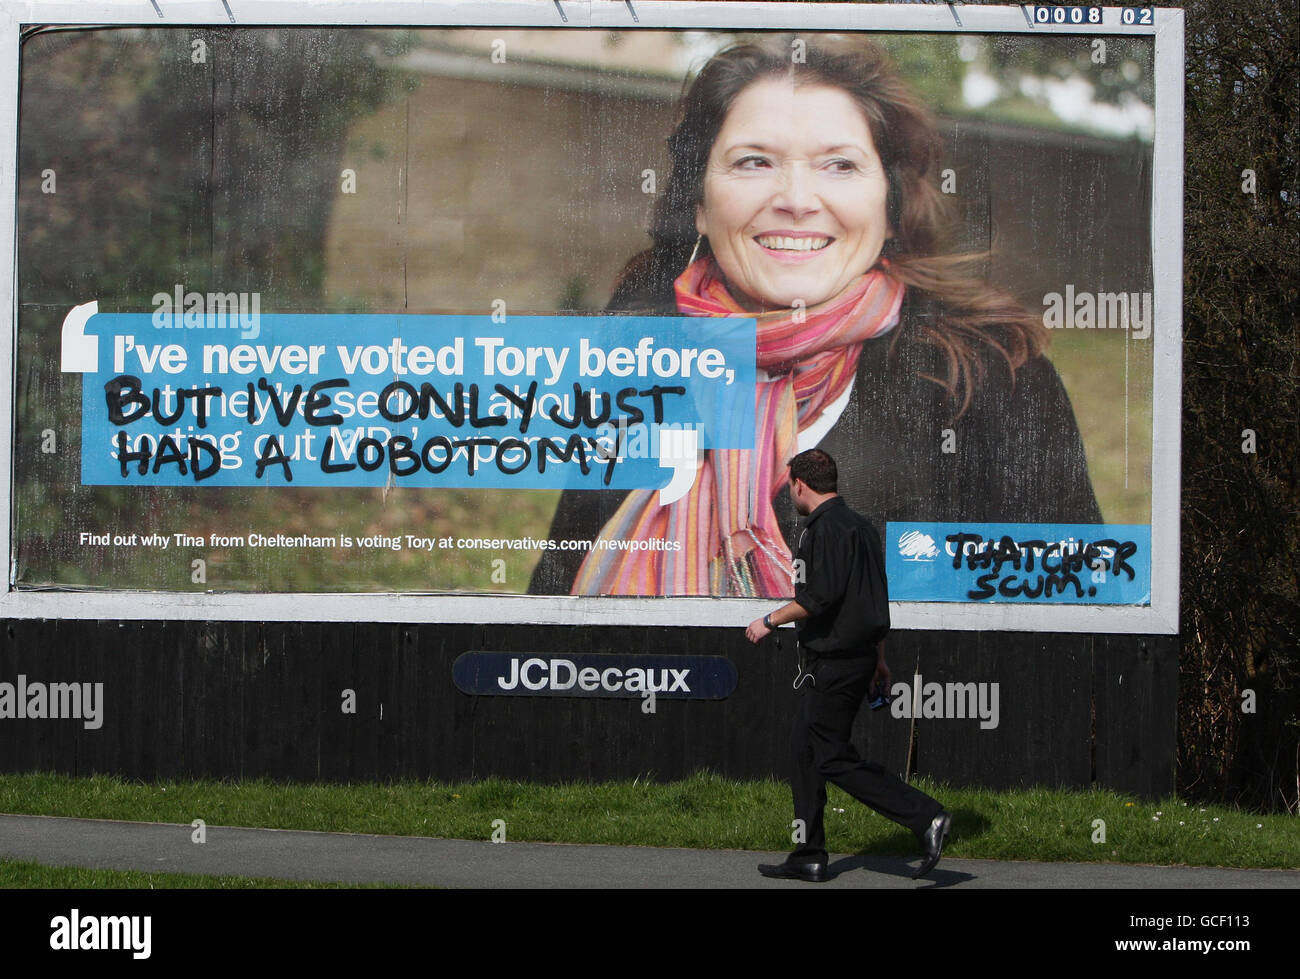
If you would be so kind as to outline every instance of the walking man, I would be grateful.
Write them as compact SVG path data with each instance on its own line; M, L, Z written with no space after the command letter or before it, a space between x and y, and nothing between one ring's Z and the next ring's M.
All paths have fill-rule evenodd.
M838 494L836 462L823 450L813 449L798 454L789 462L791 498L804 520L795 555L795 600L749 624L746 637L756 644L783 623L796 623L800 663L796 711L792 735L793 768L790 776L797 827L802 826L803 840L782 865L758 865L763 876L822 882L830 879L823 821L827 781L833 782L857 800L913 831L921 842L925 856L914 878L924 877L937 863L952 819L939 802L874 763L863 761L849 740L853 721L873 684L888 690L889 674L882 641L889 628L888 599L882 550L875 530L865 518L851 510Z

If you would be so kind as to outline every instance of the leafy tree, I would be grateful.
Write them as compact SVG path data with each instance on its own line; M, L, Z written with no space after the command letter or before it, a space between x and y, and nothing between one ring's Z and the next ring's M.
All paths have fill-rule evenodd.
M1271 806L1297 807L1300 773L1300 407L1297 400L1300 225L1300 154L1298 148L1300 14L1295 4L1248 0L1230 4L1193 0L1187 3L1182 568L1182 681L1180 699L1180 783L1189 791ZM1243 711L1249 690L1255 695L1254 713Z

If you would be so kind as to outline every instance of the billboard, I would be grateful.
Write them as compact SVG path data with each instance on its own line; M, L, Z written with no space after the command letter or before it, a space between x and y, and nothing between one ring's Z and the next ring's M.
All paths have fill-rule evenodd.
M5 23L6 117L19 165L10 194L16 272L7 292L15 329L6 406L11 426L8 615L742 624L790 593L796 515L786 493L786 460L814 446L836 457L844 498L874 522L884 541L896 627L1176 632L1182 14L1121 9L778 4L388 5L261 5L254 21L143 18L137 4L100 4L90 26L55 22L64 8L32 5L29 23Z

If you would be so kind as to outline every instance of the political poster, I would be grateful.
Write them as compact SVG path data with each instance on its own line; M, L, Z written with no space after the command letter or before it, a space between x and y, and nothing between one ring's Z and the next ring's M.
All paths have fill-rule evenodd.
M587 5L588 22L560 24L534 4L525 20L440 23L438 5L388 27L331 23L330 5L264 24L24 25L16 45L15 338L12 364L11 601L68 593L216 617L253 615L261 597L305 617L377 614L374 597L409 596L403 615L459 614L515 622L595 614L626 622L743 620L755 600L790 596L799 518L788 496L788 458L817 447L837 460L840 494L881 533L894 606L933 622L1034 629L1074 622L1165 630L1171 561L1176 602L1177 410L1177 299L1156 278L1179 252L1160 173L1181 140L1181 107L1163 103L1159 26L1101 8L980 8L949 11L839 4L797 21L791 4Z

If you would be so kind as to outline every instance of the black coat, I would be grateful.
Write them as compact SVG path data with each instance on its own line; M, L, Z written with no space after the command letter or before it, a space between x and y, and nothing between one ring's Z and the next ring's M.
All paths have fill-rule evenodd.
M849 404L818 446L838 462L839 490L848 506L869 518L883 539L886 521L1070 523L1101 523L1074 414L1057 372L1045 357L1034 358L1012 375L1002 355L987 347L982 355L983 375L968 410L954 422L955 407L944 389L921 374L944 378L946 369L939 350L922 341L905 316L895 331L864 343ZM620 490L567 490L561 497L550 531L551 539L595 539L627 493ZM534 571L529 589L531 594L567 594L587 552L548 549ZM798 516L784 489L773 502L786 540L793 543ZM944 453L945 440L954 451Z
M867 519L845 505L842 497L835 496L817 506L806 518L795 549L795 567L804 569L794 584L794 599L809 615L796 623L801 647L823 656L868 656L889 631L890 623L885 563L878 532Z

